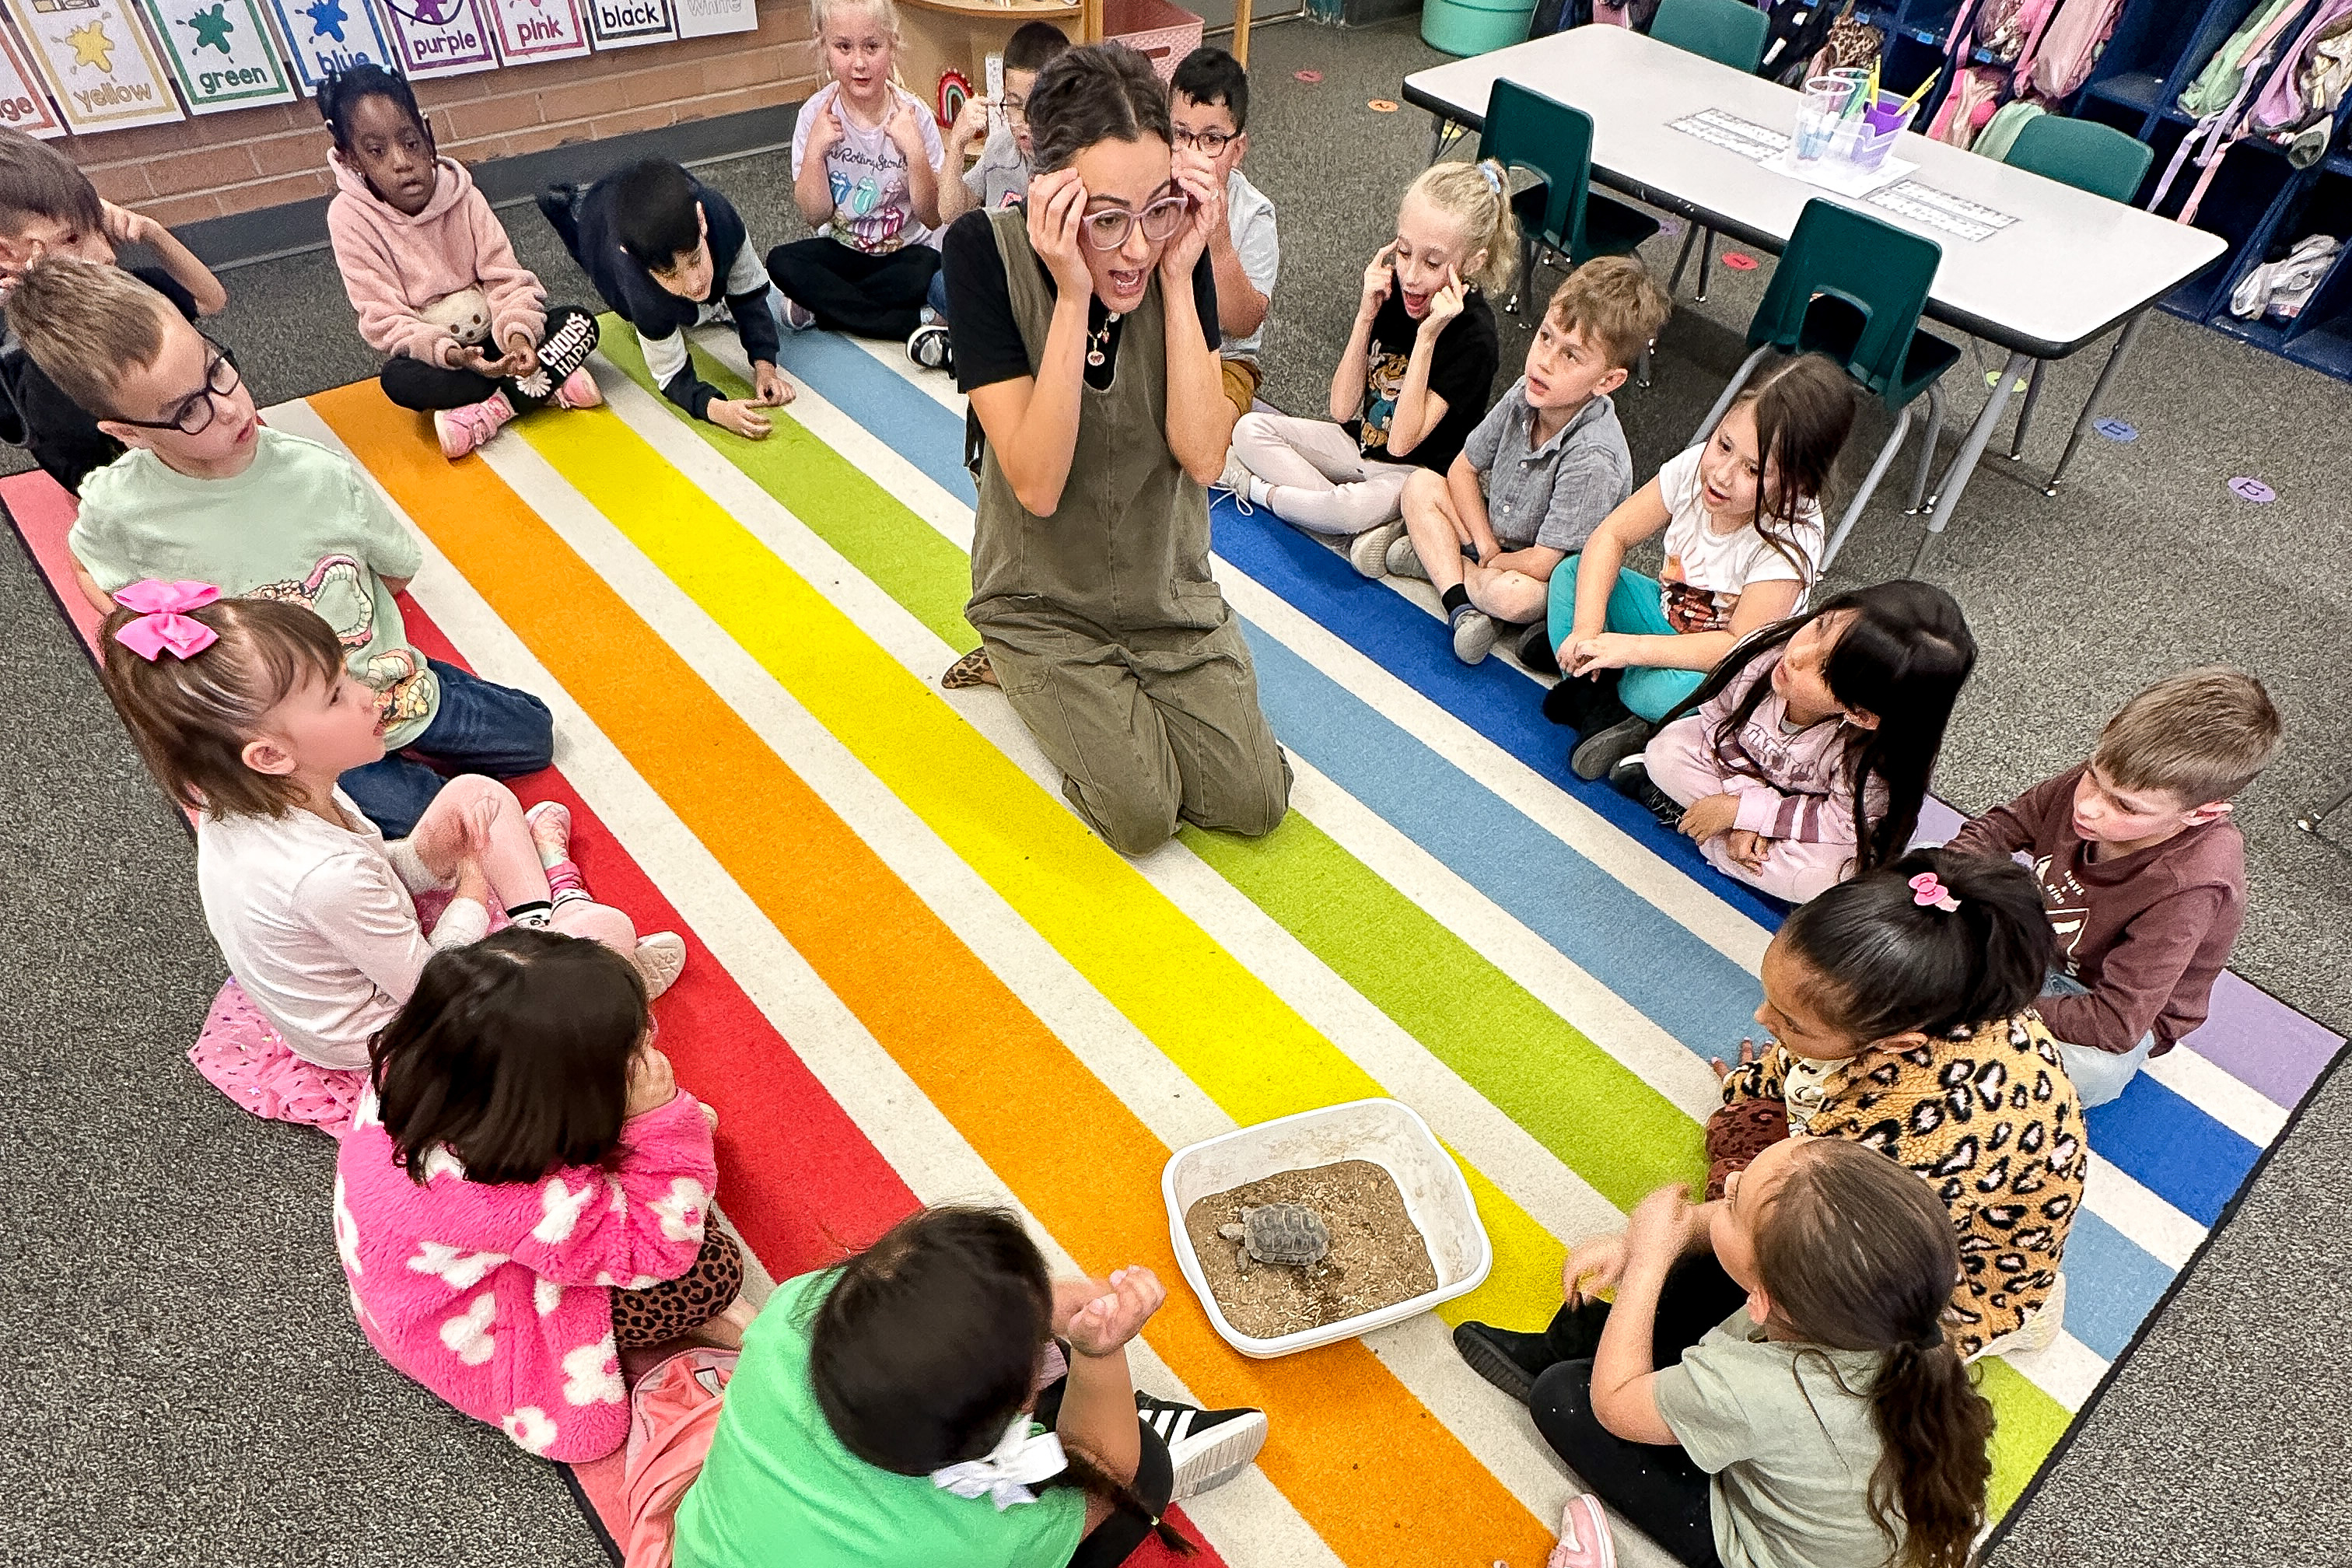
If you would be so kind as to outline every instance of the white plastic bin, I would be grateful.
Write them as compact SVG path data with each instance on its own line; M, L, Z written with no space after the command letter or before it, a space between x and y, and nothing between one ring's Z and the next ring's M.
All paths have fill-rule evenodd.
M1163 1173L1163 1190L1178 1265L1220 1334L1243 1354L1262 1359L1277 1357L1357 1336L1404 1320L1477 1288L1492 1269L1492 1249L1465 1180L1423 1119L1404 1104L1390 1099L1370 1099L1313 1110L1235 1131L1184 1148L1172 1156ZM1184 1215L1198 1199L1288 1170L1322 1166L1349 1159L1378 1163L1396 1182L1410 1217L1424 1239L1438 1281L1434 1289L1406 1300L1309 1330L1266 1339L1244 1334L1228 1322L1209 1289L1185 1227Z

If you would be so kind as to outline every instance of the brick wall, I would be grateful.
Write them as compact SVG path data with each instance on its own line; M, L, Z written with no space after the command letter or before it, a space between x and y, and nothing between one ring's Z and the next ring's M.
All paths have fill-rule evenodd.
M562 142L608 137L800 100L817 84L819 68L806 6L794 0L762 0L757 31L598 53L578 59L510 67L415 84L441 151L470 163L540 151ZM325 163L331 142L312 100L226 112L175 123L69 138L59 143L83 168L104 197L146 213L169 227L330 194L335 186Z

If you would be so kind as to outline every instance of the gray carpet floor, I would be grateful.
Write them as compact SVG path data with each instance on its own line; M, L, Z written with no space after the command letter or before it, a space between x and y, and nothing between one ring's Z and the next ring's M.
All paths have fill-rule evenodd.
M554 1473L382 1366L351 1323L325 1219L331 1151L318 1134L245 1118L198 1079L182 1056L224 971L201 923L187 836L145 775L28 560L0 543L0 999L5 1215L5 1468L23 1478L0 1526L0 1563L591 1564L599 1552ZM2350 770L2347 661L2352 585L2325 563L2351 560L2352 389L2158 315L2110 402L2142 435L2130 446L2092 440L2058 500L2038 493L2104 350L2058 367L2020 478L1989 458L1926 573L1961 600L1984 650L1946 751L1938 788L1965 809L1987 806L2082 756L2106 714L2146 681L2189 663L2227 659L2261 675L2288 719L2285 750L2241 803L2253 900L2239 969L2340 1032L2352 1024L2351 859L2290 824ZM2315 1100L1994 1556L2002 1566L2352 1561L2341 1540L2342 1412L2352 1380L2352 1298L2341 1260L2352 1222L2336 1152L2352 1144L2352 1088L2340 1074ZM1271 401L1303 413L1319 408L1365 261L1389 235L1396 199L1430 149L1426 117L1371 108L1434 56L1406 25L1343 33L1298 23L1257 34L1250 175L1279 204L1286 258L1265 345ZM329 258L320 253L235 270L219 327L266 403L373 374ZM1643 471L1677 451L1733 367L1764 275L1717 268L1706 305L1684 297L1660 346L1654 385L1619 403ZM1832 587L1900 574L1918 535L1889 481L1838 565ZM704 171L741 205L761 246L798 236L780 159L766 156ZM589 293L532 211L506 215L520 251L560 298ZM1965 421L2000 356L1984 350L1948 378ZM1849 485L1888 425L1871 409L1846 463ZM2237 474L2263 479L2279 499L2255 507L2223 488ZM1526 347L1525 325L1505 316L1505 381ZM1644 258L1663 279L1678 241L1665 237Z

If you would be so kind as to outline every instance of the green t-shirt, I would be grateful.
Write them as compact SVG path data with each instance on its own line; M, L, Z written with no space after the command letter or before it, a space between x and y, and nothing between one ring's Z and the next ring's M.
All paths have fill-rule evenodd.
M258 429L254 459L243 474L226 479L193 479L171 469L151 452L137 448L85 479L69 547L101 589L110 592L145 578L212 583L226 595L289 600L311 607L338 633L352 674L388 699L387 750L396 750L421 736L437 710L438 684L423 655L407 643L401 610L382 579L414 577L424 561L421 548L352 461L319 444L265 426Z
M1084 1534L1085 1494L1066 1486L1040 1489L1034 1501L999 1511L990 1499L963 1499L938 1488L926 1477L903 1476L877 1468L851 1455L834 1435L809 1384L809 1322L835 1276L820 1271L781 1283L747 1332L704 1468L677 1510L674 1557L680 1568L1063 1568Z
M1870 1519L1868 1485L1883 1451L1867 1397L1883 1359L1875 1353L1826 1351L1762 1339L1743 1308L1659 1373L1653 1387L1659 1413L1695 1464L1713 1476L1710 1509L1717 1554L1726 1568L1886 1568L1895 1547Z

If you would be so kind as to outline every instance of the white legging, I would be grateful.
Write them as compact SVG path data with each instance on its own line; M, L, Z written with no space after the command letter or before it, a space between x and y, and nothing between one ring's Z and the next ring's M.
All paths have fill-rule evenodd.
M1355 439L1336 423L1255 411L1238 419L1231 441L1243 464L1270 488L1266 504L1286 522L1320 533L1349 536L1399 519L1402 489L1417 465L1364 460Z

